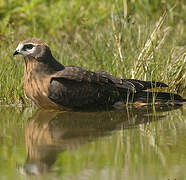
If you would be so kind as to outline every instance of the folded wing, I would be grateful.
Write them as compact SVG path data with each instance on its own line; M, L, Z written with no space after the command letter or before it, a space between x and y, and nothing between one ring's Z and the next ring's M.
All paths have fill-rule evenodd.
M148 89L154 87L167 87L167 85L163 83L147 82L138 80L128 79L123 79L117 78L104 71L95 71L97 72L88 71L76 66L66 66L63 70L59 71L53 75L52 75L50 83L49 92L49 98L56 103L60 104L64 106L73 107L78 107L89 106L95 105L95 106L108 104L111 105L118 101L126 100L128 94L134 93Z

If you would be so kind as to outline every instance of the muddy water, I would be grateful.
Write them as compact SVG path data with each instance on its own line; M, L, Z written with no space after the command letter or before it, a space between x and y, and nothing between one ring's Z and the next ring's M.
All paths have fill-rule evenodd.
M169 180L177 180L186 179L186 106L178 107L166 107L142 108L127 108L122 110L95 112L66 112L44 111L40 110L33 112L29 109L21 109L0 107L0 179L73 179L77 180L90 179L106 179L111 180L115 179L142 180L155 180L160 179Z

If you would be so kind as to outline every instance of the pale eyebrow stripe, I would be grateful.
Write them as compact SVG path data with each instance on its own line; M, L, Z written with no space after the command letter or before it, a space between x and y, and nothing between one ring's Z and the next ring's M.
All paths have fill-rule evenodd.
M18 45L16 49L17 50L21 50L22 49L24 45L21 43L19 44Z

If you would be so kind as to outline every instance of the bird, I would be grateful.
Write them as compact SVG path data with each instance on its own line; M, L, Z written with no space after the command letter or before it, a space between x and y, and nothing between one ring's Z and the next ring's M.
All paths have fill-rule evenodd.
M98 108L116 108L128 104L141 105L139 106L156 104L185 102L186 100L179 95L165 92L150 92L146 90L159 87L168 87L168 85L162 82L149 81L145 81L133 79L125 79L116 77L107 72L99 70L97 71L90 71L78 66L65 66L63 65L53 57L52 53L48 45L38 38L28 38L28 39L21 41L13 52L13 56L20 54L24 59L24 91L27 97L31 99L35 104L41 108L47 109L66 110L75 110L77 109L82 110Z

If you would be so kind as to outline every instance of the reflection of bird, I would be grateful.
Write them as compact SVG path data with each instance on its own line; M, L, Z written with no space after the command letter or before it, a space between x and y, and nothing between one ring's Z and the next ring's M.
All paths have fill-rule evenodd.
M27 155L27 159L23 169L25 173L32 174L41 174L50 171L58 156L58 154L67 151L75 150L84 144L91 142L106 136L111 136L115 131L120 130L135 128L139 125L145 123L153 121L162 119L168 115L167 111L179 108L181 106L175 106L160 105L153 107L152 106L137 108L123 108L123 110L110 111L92 112L64 112L43 110L39 110L27 121L26 126L25 132Z
M92 72L76 66L64 66L54 59L48 46L40 40L33 38L20 42L17 48L14 52L14 55L21 54L23 55L25 61L24 76L24 88L26 95L36 103L40 107L51 109L76 109L74 108L83 109L88 108L119 105L117 104L132 102L138 104L154 103L154 97L156 103L164 103L173 99L177 101L184 101L181 96L175 94L163 93L154 93L146 92L145 90L155 87L167 87L166 84L158 82L143 81L131 79L121 79L113 76L106 72L100 71Z

